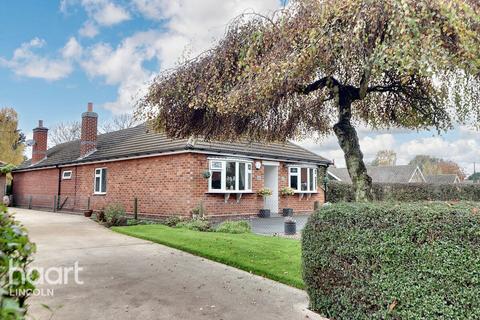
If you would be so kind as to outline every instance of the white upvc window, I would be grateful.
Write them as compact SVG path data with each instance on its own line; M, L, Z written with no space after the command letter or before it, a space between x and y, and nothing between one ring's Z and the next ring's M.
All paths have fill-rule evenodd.
M106 194L107 188L107 169L105 168L96 168L95 170L94 183L94 194Z
M224 159L209 159L209 166L210 175L209 180L209 192L214 193L237 193L252 192L252 168L253 162L248 160Z
M68 180L72 178L72 171L63 171L62 174L62 180Z
M309 166L289 166L288 171L289 175L288 176L288 181L289 187L293 189L298 193L312 193L317 192L317 168Z

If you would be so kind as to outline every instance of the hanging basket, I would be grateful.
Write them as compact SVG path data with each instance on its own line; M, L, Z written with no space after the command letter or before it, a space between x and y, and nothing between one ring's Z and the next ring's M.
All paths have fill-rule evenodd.
M208 179L211 177L211 172L209 170L205 170L202 174L203 178Z

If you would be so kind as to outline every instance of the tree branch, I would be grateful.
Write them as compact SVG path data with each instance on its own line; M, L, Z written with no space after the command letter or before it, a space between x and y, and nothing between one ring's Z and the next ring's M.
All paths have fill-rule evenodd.
M327 76L305 86L300 88L300 92L304 94L308 94L314 91L322 89L326 87L340 86L340 83L334 77L328 76Z

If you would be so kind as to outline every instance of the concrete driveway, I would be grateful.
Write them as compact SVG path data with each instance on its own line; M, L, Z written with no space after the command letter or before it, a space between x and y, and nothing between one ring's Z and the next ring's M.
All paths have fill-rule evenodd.
M115 233L82 216L17 209L13 209L17 218L28 228L31 238L38 246L35 262L35 267L73 267L76 261L80 266L79 279L84 284L76 284L72 275L66 285L39 285L44 294L29 298L30 312L34 319L212 319L317 319L321 318L307 310L307 294L303 291L171 248ZM54 289L53 296L49 295L48 289ZM41 305L48 305L51 311Z

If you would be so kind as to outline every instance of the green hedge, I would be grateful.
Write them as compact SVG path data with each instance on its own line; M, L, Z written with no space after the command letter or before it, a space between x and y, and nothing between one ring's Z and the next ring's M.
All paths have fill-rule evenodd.
M312 309L329 318L336 319L480 319L480 212L477 203L461 203L453 205L438 202L401 204L395 203L373 203L365 204L343 203L327 205L311 216L303 232L302 244L303 274Z
M38 277L38 272L32 272L30 279L23 276L28 273L29 265L33 261L33 257L36 247L29 239L26 229L8 213L6 207L0 204L0 319L11 320L25 319L27 310L26 300L29 296L27 291L32 292L35 288L35 283L29 280L35 281Z
M441 185L435 184L416 183L414 184L373 184L373 188L374 198L379 201L427 201L425 200L440 201L463 200L470 201L480 201L480 184L476 185L462 184L445 184ZM327 198L328 202L352 202L354 199L353 185L339 182L332 181L328 183L327 194Z

